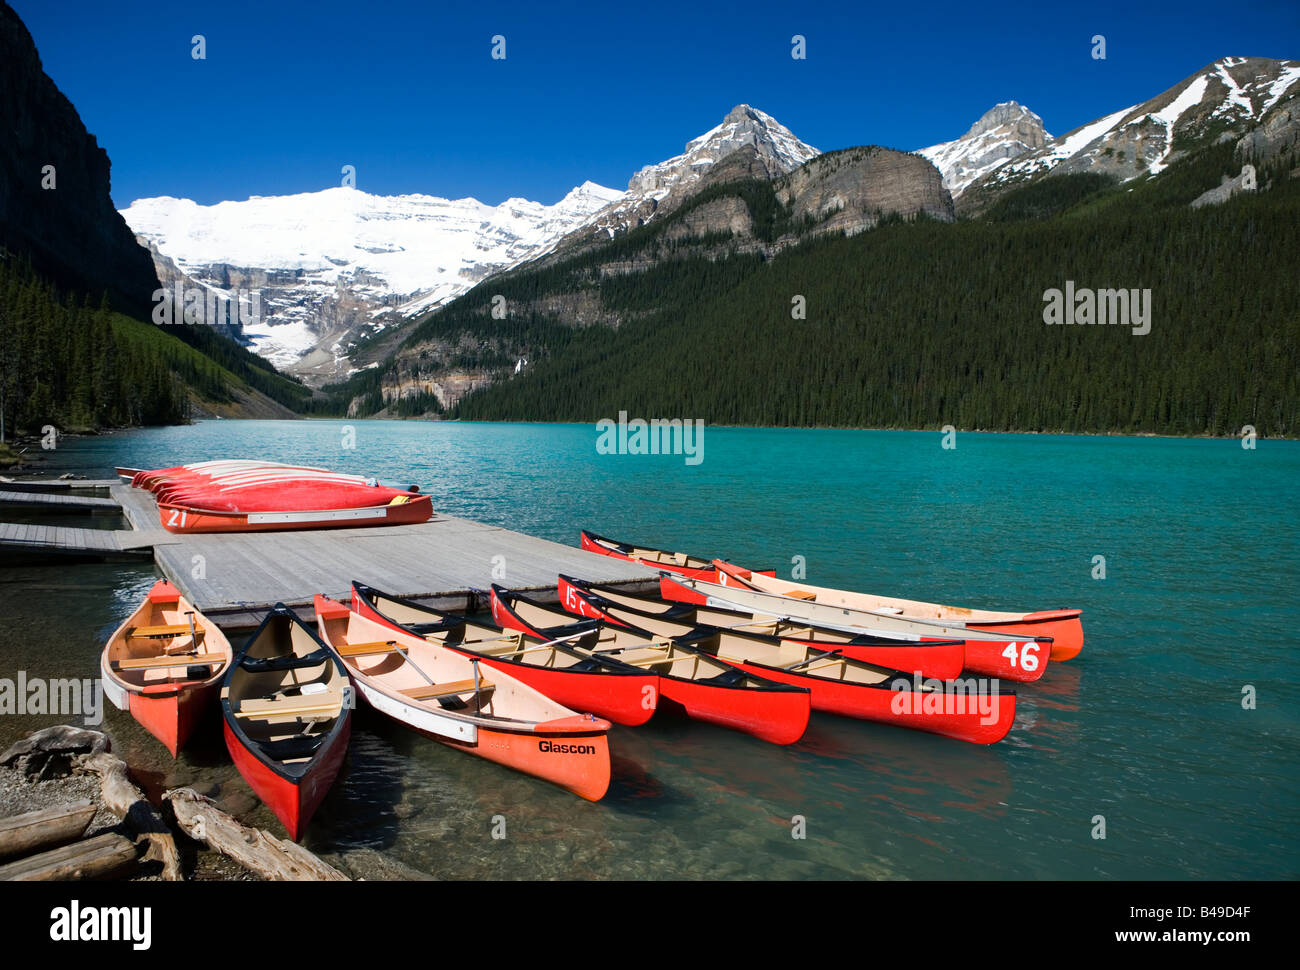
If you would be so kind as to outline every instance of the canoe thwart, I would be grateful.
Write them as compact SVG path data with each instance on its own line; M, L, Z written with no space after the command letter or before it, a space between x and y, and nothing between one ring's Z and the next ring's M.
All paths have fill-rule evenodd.
M174 625L168 625L133 627L126 632L127 639L138 639L167 638L186 635L193 633L196 639L201 639L204 634L204 628L200 626L192 628L187 624L178 624Z
M342 645L335 648L341 657L348 658L393 653L396 649L396 641L390 640L388 641L361 642Z
M476 687L475 680L464 680L460 681L402 689L398 692L413 700L423 700L456 694L491 691L495 685L488 681L481 679Z
M134 659L110 662L110 667L113 671L175 668L206 665L213 666L224 664L224 656L209 654L174 654L165 656Z

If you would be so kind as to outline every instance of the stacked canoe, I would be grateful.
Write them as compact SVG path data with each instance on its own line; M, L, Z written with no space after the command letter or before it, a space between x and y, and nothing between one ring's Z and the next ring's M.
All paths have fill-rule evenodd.
M151 491L157 500L162 528L175 533L247 532L411 524L427 521L432 515L431 500L414 486L381 485L376 479L313 467L243 459L202 462L153 470L117 469L118 475L136 487Z

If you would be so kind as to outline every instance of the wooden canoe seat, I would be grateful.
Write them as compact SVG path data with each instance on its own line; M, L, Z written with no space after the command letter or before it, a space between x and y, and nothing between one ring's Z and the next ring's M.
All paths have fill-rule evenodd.
M217 665L224 663L224 658L220 655L213 654L193 655L176 654L160 657L142 658L111 662L111 669L116 670L134 670L176 668L202 664Z
M804 590L793 590L785 593L786 597L809 601L816 600L816 593Z
M475 692L475 683L472 679L435 685L428 685L400 690L399 693L413 700L424 700L456 694ZM495 685L485 680L479 680L479 692L483 693L493 689Z
M323 695L314 695L320 699L304 702L304 698L267 700L263 699L249 699L242 702L234 716L244 718L298 717L336 717L341 711L341 702L339 696L335 694Z
M191 634L191 627L187 624L135 627L128 630L126 635L128 639L167 638ZM204 635L204 628L196 625L193 630L196 639L202 639Z
M396 652L396 640L389 641L381 641L352 643L338 647L337 651L341 657L348 658Z

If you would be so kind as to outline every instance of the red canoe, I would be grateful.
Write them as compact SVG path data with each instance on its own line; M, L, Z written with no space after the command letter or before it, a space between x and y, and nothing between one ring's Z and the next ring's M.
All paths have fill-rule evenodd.
M628 608L693 625L764 634L824 649L832 645L848 657L895 670L918 674L922 677L948 681L955 678L964 670L965 651L963 639L926 642L900 634L892 638L850 633L783 619L695 604L681 600L672 601L630 594L611 586L596 584L560 575L558 589L561 603L567 611L579 616L594 617L600 614L585 601L585 595L592 594Z
M157 499L161 524L166 531L183 533L271 531L412 524L427 521L432 515L431 499L418 494L418 487L381 485L373 479L316 468L246 460L201 462L164 469L132 472L132 484L152 491ZM124 475L132 470L118 469Z
M212 511L191 506L158 504L162 528L174 533L254 532L414 524L428 521L432 515L431 498L426 495L394 498L391 504L367 507L319 509L314 508L280 509L243 512Z
M130 478L132 486L153 491L172 483L209 481L230 476L259 471L286 470L311 471L325 471L311 466L291 466L276 462L244 459L207 461L153 470L117 469L119 476Z
M614 602L569 583L567 595L579 596L585 614L655 637L692 636L692 643L723 661L769 679L809 689L814 710L924 731L974 743L988 744L1000 741L1010 729L1015 716L1015 695L976 681L944 681L906 676L901 672L851 658L833 644L800 642L736 630L715 629L710 637L698 638L692 623L662 614L649 614Z
M911 619L997 633L1010 638L1046 637L1052 639L1051 659L1058 662L1074 658L1082 650L1083 638L1080 609L1020 613L971 609L814 586L782 579L765 573L755 573L717 559L713 564L718 570L718 583L725 585L737 584L751 589L855 610L899 615Z
M275 499L284 487L295 492L295 503L309 498L314 504L350 499L353 492L365 493L372 488L386 489L395 494L409 491L379 485L377 480L336 473L302 469L277 469L189 482L170 482L153 489L159 500L177 503L202 503L211 508L234 511L253 503L260 504L267 495Z
M585 550L610 557L641 564L659 570L665 570L683 575L715 581L717 577L716 567L711 560L682 553L674 553L663 550L621 542L603 537L583 529L580 533L580 546ZM764 575L776 575L774 570L759 571Z
M681 638L660 640L643 631L616 627L599 621L600 645L592 655L613 655L631 666L654 670L660 677L661 709L665 702L695 719L745 732L775 744L791 744L800 739L806 730L811 708L808 691L757 676L714 658L702 648ZM500 625L546 639L565 635L566 631L586 629L591 621L574 622L567 614L494 585L492 589L492 612Z
M599 632L594 624L578 631L571 643L548 643L515 630L509 632L470 621L462 616L440 612L354 582L352 588L352 610L362 617L386 625L389 629L417 635L519 680L567 708L596 715L626 726L643 725L657 708L660 680L657 674L576 649L580 645L592 647L598 644Z
M980 675L1027 683L1041 679L1050 659L1051 639L1034 637L1011 639L993 632L947 626L936 621L927 621L890 614L858 611L795 597L784 597L735 585L725 585L662 573L661 592L665 598L805 622L823 627L886 636L901 634L919 637L922 642L963 639L966 670Z
M104 694L117 708L129 712L134 719L166 746L175 758L214 699L232 654L230 644L217 626L196 610L172 584L160 580L152 587L141 606L112 634L101 655L101 671Z
M608 791L611 773L608 739L609 721L570 710L501 670L480 670L477 662L418 636L369 619L319 595L314 599L320 637L340 654L349 669L358 693L378 710L407 727L448 746L550 782L594 802Z
M231 663L223 684L221 697L226 745L240 774L282 822L292 840L298 840L335 779L346 755L353 704L351 683L338 655L282 604L277 604Z

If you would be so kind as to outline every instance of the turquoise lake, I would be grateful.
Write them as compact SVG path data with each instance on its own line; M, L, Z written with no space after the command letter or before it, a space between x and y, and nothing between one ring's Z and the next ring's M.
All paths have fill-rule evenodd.
M989 748L815 713L806 738L788 749L692 721L657 718L643 728L614 728L615 780L607 798L595 804L409 733L368 710L359 710L348 765L308 831L307 846L341 862L378 852L395 866L447 878L1293 879L1300 875L1300 689L1296 682L1300 621L1300 442L1261 441L1250 451L1238 441L959 433L953 450L935 433L707 428L699 465L678 456L598 455L595 426L353 421L209 422L62 441L39 472L111 477L113 465L155 467L218 457L275 458L420 483L439 510L575 545L579 528L790 573L801 556L808 582L990 609L1084 609L1084 653L1018 690L1018 719L1007 740ZM95 676L101 645L156 577L150 564L22 566L0 560L0 675ZM279 831L266 808L251 804L213 726L175 764L132 720L110 708L105 722L116 749L150 785L199 784L254 823ZM67 718L0 716L0 747L38 726ZM791 838L793 816L806 819L806 839ZM119 527L112 515L67 522ZM506 819L507 839L490 837L497 815Z

